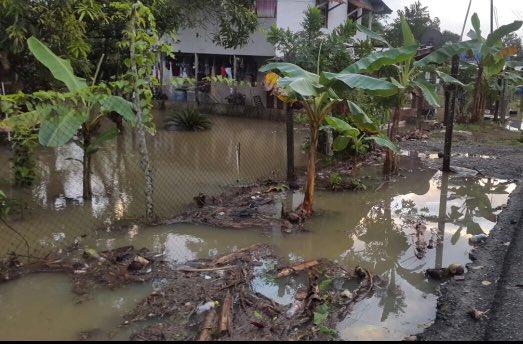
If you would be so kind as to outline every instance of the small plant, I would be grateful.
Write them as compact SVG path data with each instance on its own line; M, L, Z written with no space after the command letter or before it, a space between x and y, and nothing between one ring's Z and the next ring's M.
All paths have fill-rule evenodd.
M179 110L168 116L165 122L165 127L169 130L196 131L200 131L207 130L211 128L212 124L210 120L207 116L201 114L198 109L194 108L188 108L181 110Z
M350 188L355 191L366 191L367 189L367 187L360 179L356 178L350 181Z
M343 179L340 173L338 172L332 172L329 179L329 186L334 190L338 189L341 187L343 180Z

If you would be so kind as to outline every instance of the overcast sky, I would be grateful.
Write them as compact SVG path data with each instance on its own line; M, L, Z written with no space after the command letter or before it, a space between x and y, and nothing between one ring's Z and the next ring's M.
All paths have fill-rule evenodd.
M469 2L469 0L420 0L423 5L428 7L431 17L438 17L441 22L441 27L442 31L447 29L460 35ZM516 20L523 20L523 0L494 0L494 29L498 26L510 23ZM490 30L490 0L472 0L471 8L464 35L465 37L471 26L470 21L470 17L474 12L478 13L482 26L482 31L487 35ZM396 17L396 11L415 2L415 0L383 0L395 13L389 17ZM523 37L523 28L517 33ZM496 12L498 20L496 21Z

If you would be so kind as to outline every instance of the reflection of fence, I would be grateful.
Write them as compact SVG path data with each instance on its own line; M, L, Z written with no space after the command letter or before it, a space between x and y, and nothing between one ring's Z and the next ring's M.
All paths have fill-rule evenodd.
M11 154L7 144L0 145L0 190L4 190L8 197L18 200L24 204L22 213L17 211L8 218L10 224L29 241L33 254L44 255L52 249L71 243L78 237L87 236L95 237L95 231L111 227L115 229L143 217L145 211L144 176L139 164L138 144L131 130L126 128L116 139L106 142L93 157L91 178L94 197L89 201L82 200L82 164L83 150L75 143L71 142L57 149L39 148L37 155L38 181L32 186L24 189L12 186L12 174L9 161ZM210 130L195 132L167 131L161 125L165 112L157 114L158 133L148 138L148 145L153 167L154 201L155 211L160 220L171 218L183 211L199 193L215 195L229 185L271 178L285 178L286 168L286 136L285 123L233 117L211 116L212 126ZM26 250L23 240L0 224L0 257L12 251L24 254Z

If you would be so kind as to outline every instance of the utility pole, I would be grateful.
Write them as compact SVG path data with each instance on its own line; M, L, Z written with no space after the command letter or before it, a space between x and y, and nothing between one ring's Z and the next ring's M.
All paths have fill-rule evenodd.
M286 133L287 141L286 145L287 151L287 179L290 184L295 181L294 143L294 128L293 105L289 103L285 104L286 114Z
M494 9L493 0L491 0L490 3L490 33L494 32L493 31L493 29L494 23L493 25L494 13L493 15Z
M445 173L452 171L450 169L451 152L453 131L454 117L456 101L457 85L450 85L450 103L448 107L447 106L445 110L449 112L445 114L446 121L445 126L445 134L444 151L442 171ZM457 78L459 70L459 56L455 55L452 59L451 76Z
M460 40L461 42L463 39L464 32L468 18L470 11L472 0L469 0L469 4L467 10L463 25L460 37L461 37Z

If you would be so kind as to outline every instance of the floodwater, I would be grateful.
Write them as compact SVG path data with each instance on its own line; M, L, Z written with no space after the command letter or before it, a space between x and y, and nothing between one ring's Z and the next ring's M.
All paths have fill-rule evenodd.
M369 167L358 172L370 188L365 192L318 192L315 205L316 215L307 225L308 232L286 235L279 231L227 230L197 225L182 225L147 227L137 225L80 233L88 235L82 240L87 246L100 250L131 244L138 248L145 247L164 255L174 265L191 259L209 257L227 253L254 243L264 242L273 244L278 254L290 262L318 258L330 258L348 267L363 266L387 281L387 286L377 291L372 297L357 304L352 313L338 325L337 330L341 338L346 340L375 339L398 340L420 331L434 320L436 309L436 290L439 284L427 280L423 273L424 269L446 266L452 263L467 264L470 247L467 238L480 233L489 233L515 185L508 181L483 178L448 176L421 166L419 157L402 157L402 177L389 184L377 183L373 177L379 175L379 167ZM0 286L0 339L77 339L89 332L91 339L126 339L132 329L119 327L123 315L162 281L112 291L99 289L86 300L78 300L71 291L71 284L67 277L54 274L31 275ZM50 206L33 220L33 209L16 223L20 229L27 220L39 230L30 231L43 248L63 245L69 238L79 235L73 223L66 223L61 227L54 227L56 223L71 221L84 208L96 218L95 206L89 203L57 205L54 197ZM200 152L202 161L187 162L187 178L183 187L189 196L198 192L197 170L211 168L207 161L212 147L200 132L200 139L190 141L186 149ZM289 303L295 290L291 287L256 278L254 285L260 292L282 303ZM281 124L246 121L234 128L236 136L242 130L253 135L282 130ZM427 226L426 238L433 241L433 247L421 258L416 257L414 227L419 221ZM283 148L273 147L272 153L259 158L252 157L251 177L257 177L267 160L276 161L284 155ZM297 206L303 197L300 193L288 194L279 206ZM172 158L176 160L184 144L173 138ZM41 200L37 191L52 189L48 180L31 191L36 199ZM214 172L205 171L210 184L219 180ZM131 185L137 181L120 179L119 171L116 175L119 184ZM103 211L114 212L117 205L107 203ZM238 120L223 119L225 128ZM279 135L274 144L284 146ZM216 150L231 149L217 144ZM165 160L166 169L175 168ZM191 133L186 133L184 139L191 140ZM70 179L66 179L56 185L67 184ZM163 148L155 148L156 155Z

